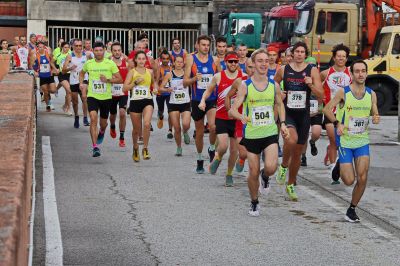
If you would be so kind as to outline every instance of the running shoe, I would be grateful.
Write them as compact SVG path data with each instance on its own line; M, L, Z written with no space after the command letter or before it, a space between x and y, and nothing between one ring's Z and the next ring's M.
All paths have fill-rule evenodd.
M352 223L356 223L360 222L360 218L357 215L355 211L355 208L349 207L347 210L345 217L346 220Z
M152 128L152 123L150 126L150 130L151 132L154 131L153 126Z
M167 137L167 139L173 139L173 135L172 130L171 128L168 132Z
M99 145L102 144L102 143L104 139L104 132L102 133L99 132L97 140L97 144Z
M138 162L140 161L140 158L139 149L134 149L133 152L132 157L133 161Z
M298 199L297 193L296 193L294 184L289 184L291 185L286 185L286 191L288 194L290 200L293 201L297 201Z
M210 162L212 162L215 156L215 150L211 151L209 146L208 150L209 158Z
M116 138L117 134L115 128L110 128L110 135L114 140Z
M203 174L205 171L203 166L204 164L204 160L197 160L197 164L196 173L199 174Z
M215 174L221 162L221 160L214 159L216 160L213 160L209 166L209 170L210 174Z
M244 165L245 161L238 158L236 162L235 167L236 171L240 173L241 172L243 171L244 167Z
M260 210L259 203L254 203L252 202L250 206L250 211L249 209L248 215L254 217L258 217L260 215L259 210Z
M280 185L284 185L284 184L286 180L286 175L288 168L281 167L283 166L281 164L279 167L278 174L276 176L276 182Z
M182 147L177 147L177 149L175 155L176 156L180 157L181 155L182 157Z
M101 154L100 149L98 147L94 147L93 150L93 155L91 156L95 157L99 157Z
M225 182L225 187L233 187L233 179L232 175L226 175Z
M163 117L159 117L157 122L157 126L159 129L163 128Z
M283 156L283 153L281 148L278 142L278 156L281 157Z
M90 124L87 117L83 117L83 122L84 126L90 126Z
M188 133L186 131L183 135L184 139L184 143L188 145L189 143L190 145L190 137Z
M312 156L316 156L318 154L318 150L315 144L315 141L314 141L310 139L309 142L311 148L311 152Z
M324 165L327 166L330 164L329 159L329 146L330 148L329 144L326 149L326 154L324 158Z
M75 117L74 124L74 128L79 128L80 124L79 126L79 117Z
M46 111L49 112L51 112L51 106L49 105L46 106Z
M138 142L138 144L143 144L143 137L139 137Z
M340 184L339 177L340 179L340 166L339 159L338 157L335 164L331 169L331 175L332 181L332 185L339 184Z
M143 148L142 151L143 159L146 160L152 159L151 158L150 154L147 148Z
M268 194L270 190L270 186L269 179L270 179L269 177L265 175L264 169L262 169L261 172L261 181L260 186L261 184L259 191L260 189L260 192L264 194Z
M126 145L124 139L120 139L119 142L119 147L122 147L120 148L126 147Z
M53 104L52 103L51 104L49 100L49 104L51 108L51 110L55 110L55 108Z
M307 166L307 158L305 154L302 154L301 159L301 166Z

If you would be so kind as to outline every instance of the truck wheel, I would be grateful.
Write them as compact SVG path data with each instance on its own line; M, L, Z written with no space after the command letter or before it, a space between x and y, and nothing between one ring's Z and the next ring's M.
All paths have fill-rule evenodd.
M385 83L379 82L376 80L372 80L374 81L368 82L367 86L371 88L376 94L377 98L377 102L379 113L380 115L384 115L388 113L391 109L393 104L393 96L388 83Z

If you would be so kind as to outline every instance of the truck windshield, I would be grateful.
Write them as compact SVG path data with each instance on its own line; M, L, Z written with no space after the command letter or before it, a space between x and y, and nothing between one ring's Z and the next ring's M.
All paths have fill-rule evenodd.
M298 18L298 20L295 27L294 33L297 35L303 35L307 34L311 31L313 24L314 12L313 8L312 10L305 10L300 12Z
M294 19L292 18L268 18L265 26L264 37L264 43L268 44L272 43L281 42L286 43L289 39L293 32L294 26Z
M223 36L227 33L228 29L228 19L226 18L224 19L220 19L219 24L219 32L221 36Z
M381 34L380 34L376 43L374 51L374 56L383 56L387 54L389 46L391 39L392 34L390 33L383 33Z

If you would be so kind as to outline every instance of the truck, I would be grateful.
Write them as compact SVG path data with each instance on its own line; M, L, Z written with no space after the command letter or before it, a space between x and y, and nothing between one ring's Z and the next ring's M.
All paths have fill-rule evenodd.
M266 47L270 45L278 47L280 51L285 51L288 46L289 40L293 33L295 22L297 18L298 11L294 9L294 4L290 5L284 5L273 7L271 10L264 13L266 20L264 31L262 35L262 21L261 14L255 13L241 13L223 12L219 14L219 35L226 38L228 44L238 44L242 43L246 44L250 52L261 47ZM254 27L254 31L250 30Z
M382 10L382 4L386 3L389 7L394 8L398 13L400 10L400 0L361 0L358 4L353 3L335 2L330 1L325 3L317 2L313 0L305 0L297 3L294 8L298 10L298 17L291 42L293 44L299 41L304 41L308 46L312 56L316 57L318 62L322 68L327 67L331 61L331 50L334 45L342 43L350 48L349 64L353 60L361 58L366 59L374 50L373 46L376 46L386 40L381 38L381 32L387 33L386 38L392 40L392 44L395 38L396 32L395 28L387 28L383 27L386 17ZM378 97L378 107L381 114L385 114L397 103L398 95L398 86L392 87L400 82L391 76L391 71L396 69L396 57L390 58L389 53L379 53L379 48L376 56L374 54L374 59L365 61L372 67L369 67L369 73L366 84L376 92ZM378 56L386 65L385 72L375 64L378 60Z

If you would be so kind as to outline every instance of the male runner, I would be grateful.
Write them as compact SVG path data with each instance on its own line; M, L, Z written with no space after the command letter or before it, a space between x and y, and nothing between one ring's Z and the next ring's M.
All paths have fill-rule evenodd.
M196 173L204 173L204 162L202 153L203 149L204 123L204 118L206 115L209 126L209 137L210 145L208 149L210 162L214 159L215 153L215 143L216 139L215 128L215 120L217 95L214 91L210 97L209 97L204 111L199 109L198 105L199 105L203 94L211 82L213 75L221 68L215 64L213 57L209 54L211 41L210 37L202 35L197 38L196 42L198 45L198 52L192 55L188 55L185 69L184 82L183 86L192 86L191 100L192 114L191 112L192 117L195 122L196 136L197 164Z
M214 56L214 60L218 59L220 63L222 71L226 69L226 64L224 59L227 52L227 43L226 38L222 37L218 37L216 40L216 55Z
M126 126L126 112L128 100L128 91L123 92L123 83L116 83L112 85L112 101L110 109L110 134L112 138L116 138L116 124L117 108L119 105L119 128L120 134L119 143L119 147L126 147L124 135ZM122 48L120 43L117 42L112 44L111 48L112 56L112 60L117 66L124 83L128 72L128 65L126 60L122 56Z
M283 101L285 106L286 116L286 122L281 120L281 125L285 122L292 138L284 140L283 153L283 159L276 177L277 183L281 185L285 184L286 178L286 173L289 167L289 178L286 189L290 200L297 201L298 197L295 188L296 179L300 164L300 160L303 147L307 140L309 134L310 122L310 98L311 92L319 98L323 98L323 91L318 69L304 62L308 54L308 50L306 44L302 42L297 42L293 48L293 61L289 64L279 69L275 76L275 84L280 90L280 84L283 79L284 93L285 97Z
M102 155L98 146L103 142L105 131L107 127L107 122L112 99L111 85L115 83L119 84L123 82L117 66L112 60L104 58L105 49L104 44L100 42L97 42L93 45L95 58L86 62L83 67L79 77L80 85L80 89L83 90L85 85L83 82L86 73L89 73L88 97L87 99L89 115L90 115L90 132L93 148L93 158ZM98 114L100 108L100 131L97 127L98 121Z
M245 64L247 60L247 57L248 49L246 45L247 44L241 43L237 48L237 53L239 57L239 66L244 73L245 73Z
M182 57L185 61L185 59L187 55L188 54L186 50L181 47L180 39L178 37L174 37L172 40L172 50L169 52L171 57L171 61L173 64L175 60L178 55Z
M243 74L238 65L239 58L235 52L228 52L225 57L225 61L227 69L215 74L205 92L204 92L199 105L200 110L205 111L206 107L206 101L212 93L216 90L218 95L217 102L217 108L215 121L216 127L216 131L218 142L217 152L209 167L209 171L211 174L215 174L221 162L224 155L229 147L230 152L228 162L228 167L225 180L225 186L229 187L233 186L233 180L232 173L237 157L237 145L235 137L235 130L236 120L229 118L227 110L225 107L225 97L229 92L234 81L238 78L242 78Z
M79 128L78 98L78 93L80 97L82 102L83 120L83 124L88 127L90 124L88 120L87 91L87 85L82 86L83 90L80 89L79 76L84 64L90 59L82 50L82 40L76 38L73 43L73 52L70 54L68 54L63 65L63 72L66 73L70 72L69 80L71 92L72 104L75 117L74 124L74 128ZM84 81L88 79L86 74Z
M241 142L246 148L249 167L248 185L251 199L251 206L248 214L251 216L259 216L259 205L258 196L259 184L260 162L260 153L265 153L265 157L269 159L264 161L264 175L269 176L276 172L278 161L278 131L274 116L274 106L278 108L279 117L282 122L281 132L286 141L290 134L285 124L285 110L282 101L280 88L274 86L274 83L269 82L267 75L268 65L268 56L264 48L254 51L251 57L255 67L255 73L251 78L242 83L232 107L229 112L236 119L241 120L243 124L243 138ZM243 114L238 113L238 109L243 103Z
M339 155L340 171L340 175L345 185L350 186L357 180L353 190L351 203L346 213L345 219L350 222L359 222L360 220L355 211L355 209L359 202L366 188L370 159L369 145L370 141L368 128L369 124L369 118L372 114L372 123L377 124L380 122L380 118L377 106L377 98L375 92L365 86L365 82L368 70L366 63L362 60L357 60L351 65L350 70L352 77L352 84L343 88L338 89L334 97L325 107L323 111L326 116L337 129L337 133L340 137ZM343 112L336 118L333 109L339 104L343 105Z
M348 47L342 44L337 44L339 45L334 46L332 52L332 57L334 64L333 66L326 70L321 72L321 80L323 80L323 86L325 95L324 102L326 104L332 99L333 99L336 93L339 89L350 85L352 81L351 74L349 69L346 65L350 51ZM335 141L335 131L334 127L332 123L329 119L324 119L324 123L327 133L329 140L329 145L327 149L327 154L324 160L325 164L329 159L330 165L331 172L337 160L337 145ZM334 105L333 110L334 114L338 111ZM335 179L337 180L333 180L336 184L339 179Z
M26 37L24 36L20 36L19 39L19 43L17 47L15 47L14 59L15 65L18 69L19 68L26 70L28 69L28 61L29 53L28 48L26 44Z

